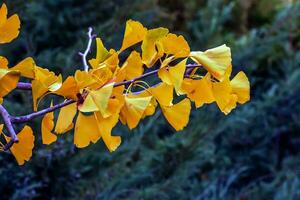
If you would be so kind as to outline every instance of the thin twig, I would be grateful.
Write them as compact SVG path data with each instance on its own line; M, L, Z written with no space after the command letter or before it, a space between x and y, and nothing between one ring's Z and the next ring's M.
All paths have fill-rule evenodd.
M88 71L89 67L87 63L87 56L90 51L91 51L91 47L93 39L97 36L93 34L92 33L93 30L90 26L87 34L89 38L87 46L85 51L83 52L85 53L79 52L79 54L82 58L83 66L84 64L83 68L84 66L84 71Z
M3 119L3 121L8 132L10 136L10 140L3 148L4 151L8 150L15 142L18 142L18 139L16 133L14 129L11 121L11 117L5 108L1 105L0 106L0 113Z

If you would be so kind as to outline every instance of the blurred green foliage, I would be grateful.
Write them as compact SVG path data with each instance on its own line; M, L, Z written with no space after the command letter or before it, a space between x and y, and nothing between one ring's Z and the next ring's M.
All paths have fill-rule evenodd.
M116 48L120 46L126 20L132 18L140 21L148 27L165 26L172 32L184 34L193 50L203 50L225 43L232 48L233 54L234 71L243 70L250 77L252 98L250 103L238 108L228 116L221 114L213 104L192 112L190 123L184 131L177 133L166 123L159 111L153 117L146 120L135 130L131 132L125 127L119 126L113 132L124 137L120 148L111 155L101 142L81 150L74 148L71 133L62 136L56 144L49 146L41 146L39 127L39 119L32 122L37 136L36 147L32 160L22 167L18 167L12 156L4 153L0 154L0 199L196 199L202 200L219 199L300 199L300 83L300 4L295 1L273 0L149 0L142 1L134 0L89 0L85 1L77 0L32 0L28 1L16 0L6 2L10 11L19 13L22 20L22 27L20 37L12 43L1 47L0 54L8 57L12 66L26 56L33 56L39 64L65 76L73 73L81 64L77 52L83 49L87 41L85 33L88 27L92 26L103 40L106 46ZM24 114L31 111L31 101L26 93L13 92L5 103L12 114Z

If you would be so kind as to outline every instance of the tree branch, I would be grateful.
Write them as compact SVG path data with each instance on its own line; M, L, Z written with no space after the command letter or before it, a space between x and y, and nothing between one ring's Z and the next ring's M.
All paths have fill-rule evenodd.
M152 75L156 75L158 73L158 69L156 70L154 70L137 77L133 78L133 79L120 82L114 84L114 87L116 87L124 85L128 85L136 81L147 77ZM32 89L32 85L29 83L18 82L17 89L24 90L30 90ZM186 67L186 74L189 74L193 68L199 67L202 65L196 64L187 64Z
M21 116L12 116L10 117L12 122L15 123L22 123L26 122L43 115L47 113L51 112L55 110L63 107L75 102L75 100L73 100L69 99L64 102L42 110L29 114ZM136 81L152 75L156 75L158 73L158 69L157 69L144 74L133 79L120 82L114 84L114 87L122 86L123 85L127 85L135 82ZM188 64L186 67L186 72L190 73L190 69L192 69L201 66L198 64ZM28 87L30 86L28 85L27 85ZM23 84L22 82L21 85ZM23 88L18 88L21 89Z
M84 71L88 71L89 67L87 63L87 56L91 49L92 42L93 40L96 36L97 35L92 34L93 29L90 26L87 34L89 38L89 40L85 51L83 52L85 53L79 52L79 54L82 58L83 66L84 64L83 68L84 66Z
M3 121L8 132L10 136L10 140L3 148L4 151L8 150L15 142L18 142L18 139L14 129L11 121L11 117L5 108L1 105L0 106L0 113L3 119Z
M33 113L21 116L11 116L11 122L14 123L21 123L26 122L38 117L46 114L47 113L51 112L68 105L77 102L74 100L70 99L55 105L51 107L40 110L41 111L33 112Z

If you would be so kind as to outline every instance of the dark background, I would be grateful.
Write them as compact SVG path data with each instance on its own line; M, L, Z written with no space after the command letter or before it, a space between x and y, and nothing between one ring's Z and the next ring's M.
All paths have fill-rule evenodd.
M113 132L123 136L123 141L119 149L111 155L101 141L82 150L75 149L72 143L72 132L61 136L57 142L50 146L41 145L39 126L41 119L37 119L29 124L34 127L36 139L32 160L20 168L9 153L0 153L0 199L170 199L241 199L300 199L300 50L300 4L291 0L183 0L84 0L7 0L9 13L18 13L22 21L20 37L8 45L1 45L0 54L9 58L11 67L26 56L34 57L38 65L48 68L66 77L82 66L77 52L84 49L87 41L86 32L88 27L93 26L108 48L120 48L126 20L131 19L139 20L149 28L161 26L169 28L171 32L184 35L193 50L203 50L225 43L232 48L234 71L244 70L251 82L251 101L243 106L239 106L228 116L224 116L213 104L191 112L190 122L185 130L177 133L170 127L159 113L145 120L132 133L124 126L117 126ZM15 91L6 98L5 104L12 114L26 114L32 110L32 101L29 92L19 92Z

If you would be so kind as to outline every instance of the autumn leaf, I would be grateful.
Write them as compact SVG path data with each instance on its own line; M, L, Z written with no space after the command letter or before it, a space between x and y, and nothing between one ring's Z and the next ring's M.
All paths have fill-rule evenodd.
M185 98L185 99L174 105L170 106L161 106L161 107L163 114L172 127L177 131L179 131L183 129L187 124L189 120L189 117L191 108L190 101L189 99Z
M32 149L33 151L35 137L34 137L32 129L28 126L27 125L17 134L19 141L18 143L14 143L10 149L10 150L16 159L19 165L22 165L31 158L32 154ZM9 137L5 137L5 138L7 142L11 139Z
M163 51L161 45L159 48L157 45L159 40L167 35L169 31L165 28L158 28L154 29L148 30L146 35L142 43L141 50L142 48L142 60L145 65L149 68L161 57L163 56Z
M7 18L7 13L8 15L6 4L2 4L1 8L0 9L0 44L9 43L19 35L20 23L20 22L19 18L17 14L12 15L11 17Z
M143 25L139 22L131 20L128 20L126 23L125 31L121 49L119 50L120 52L137 43L142 41L144 38L147 32L147 29L143 27Z
M131 129L135 128L137 126L149 104L152 98L152 96L144 97L137 97L133 95L129 95L125 97L125 104L122 109L121 112L124 121L128 126Z
M58 116L55 128L55 132L59 134L62 134L66 132L72 128L73 128L73 120L77 112L77 107L76 103L72 103L72 104L66 106L60 109L59 115Z
M13 71L6 69L0 68L0 98L1 98L5 96L14 89L15 89L18 83L19 79L19 78L20 73L17 71Z
M42 136L42 140L43 144L47 144L48 145L56 141L57 140L57 136L53 133L52 132L52 131L54 127L54 113L52 112L48 112L50 113L45 114L42 120L41 129Z
M101 138L101 134L98 128L97 121L94 114L90 115L85 115L79 111L75 126L74 137L74 145L75 143L76 147L81 148L87 147L91 142L94 143L95 143Z
M206 52L198 51L194 51L190 53L190 57L197 63L203 65L204 68L216 78L219 80L222 80L227 69L227 68L231 66L231 60L232 62L230 48L225 45L221 46L204 51Z

